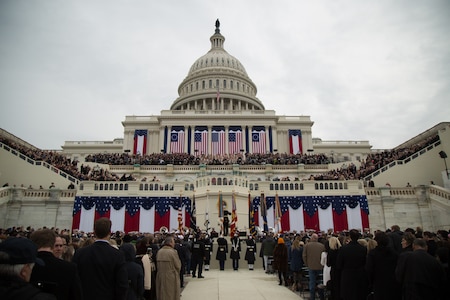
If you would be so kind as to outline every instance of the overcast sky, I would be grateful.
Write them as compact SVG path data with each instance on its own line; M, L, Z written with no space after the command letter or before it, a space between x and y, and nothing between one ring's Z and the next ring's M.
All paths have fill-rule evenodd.
M450 121L450 1L390 1L305 1L236 0L218 1L172 1L50 0L34 1L0 0L0 127L36 146L45 149L59 149L67 141L106 141L123 136L122 122L127 115L159 115L161 110L166 110L178 96L177 90L194 61L210 49L210 37L214 32L215 19L219 18L227 52L240 60L258 89L257 96L267 109L276 111L277 115L309 115L314 123L311 134L324 140L368 140L375 149L392 148L441 122Z

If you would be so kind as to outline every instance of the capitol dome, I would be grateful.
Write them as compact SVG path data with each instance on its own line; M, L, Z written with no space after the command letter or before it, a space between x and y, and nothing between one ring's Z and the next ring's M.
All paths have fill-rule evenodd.
M228 53L223 46L225 38L220 32L220 23L217 19L215 33L210 37L211 44L211 48L207 53L196 60L191 67L187 76L179 86L178 91L179 97L175 100L170 109L173 110L186 110L205 111L209 110L222 111L264 110L264 106L256 96L257 90L256 86L249 77L244 67L238 59Z

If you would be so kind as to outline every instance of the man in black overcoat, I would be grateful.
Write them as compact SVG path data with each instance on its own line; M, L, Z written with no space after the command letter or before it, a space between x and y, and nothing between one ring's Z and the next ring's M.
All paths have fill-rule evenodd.
M340 288L341 298L348 300L357 300L366 299L368 292L368 282L367 275L365 271L366 258L367 254L367 248L359 244L358 241L360 234L357 230L353 229L349 232L351 240L348 244L343 246L340 250L337 259L336 266L337 270L341 272L341 283Z
M50 229L44 229L35 231L31 234L30 239L35 243L38 248L38 257L44 261L45 265L35 265L32 272L30 282L36 286L40 287L46 292L54 294L59 299L82 299L82 293L81 282L77 270L77 266L73 263L55 257L53 253L53 249L57 236L56 232Z
M128 275L125 266L125 261L124 254L109 244L109 239L111 231L111 221L107 218L100 218L95 221L94 226L94 230L96 241L91 245L77 250L74 254L73 261L77 265L80 278L82 283L83 295L85 299L126 299L128 284Z

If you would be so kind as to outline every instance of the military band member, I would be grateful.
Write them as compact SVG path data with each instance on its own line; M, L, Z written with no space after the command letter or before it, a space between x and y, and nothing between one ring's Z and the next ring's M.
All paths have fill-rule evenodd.
M256 259L256 243L252 235L249 235L247 240L246 241L247 248L246 251L245 256L245 260L247 260L249 270L254 270L254 263Z
M206 233L204 241L205 250L204 267L205 272L206 271L209 271L210 267L210 261L213 249L213 242L211 238Z
M224 269L225 261L227 258L228 249L228 245L227 240L223 237L222 233L217 240L218 248L216 255L216 260L219 260L220 270L223 271Z
M233 267L234 270L237 271L239 267L239 263L241 247L240 243L241 243L239 236L240 235L236 232L231 240L231 244L230 257L232 259Z

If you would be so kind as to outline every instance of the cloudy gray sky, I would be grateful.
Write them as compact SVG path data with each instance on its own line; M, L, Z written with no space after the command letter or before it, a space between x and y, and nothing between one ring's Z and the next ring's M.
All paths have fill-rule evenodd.
M221 20L221 32L225 37L225 49L242 62L258 90L257 95L267 109L275 110L278 115L309 115L314 122L313 136L328 140L369 140L375 149L392 148L442 121L450 121L450 2L405 0L391 1L320 1L292 0L162 1L52 0L32 1L0 0L0 127L42 149L59 149L67 141L111 140L123 136L122 122L126 115L158 115L176 99L178 86L187 74L192 63L210 49L209 37L213 34L216 17Z

